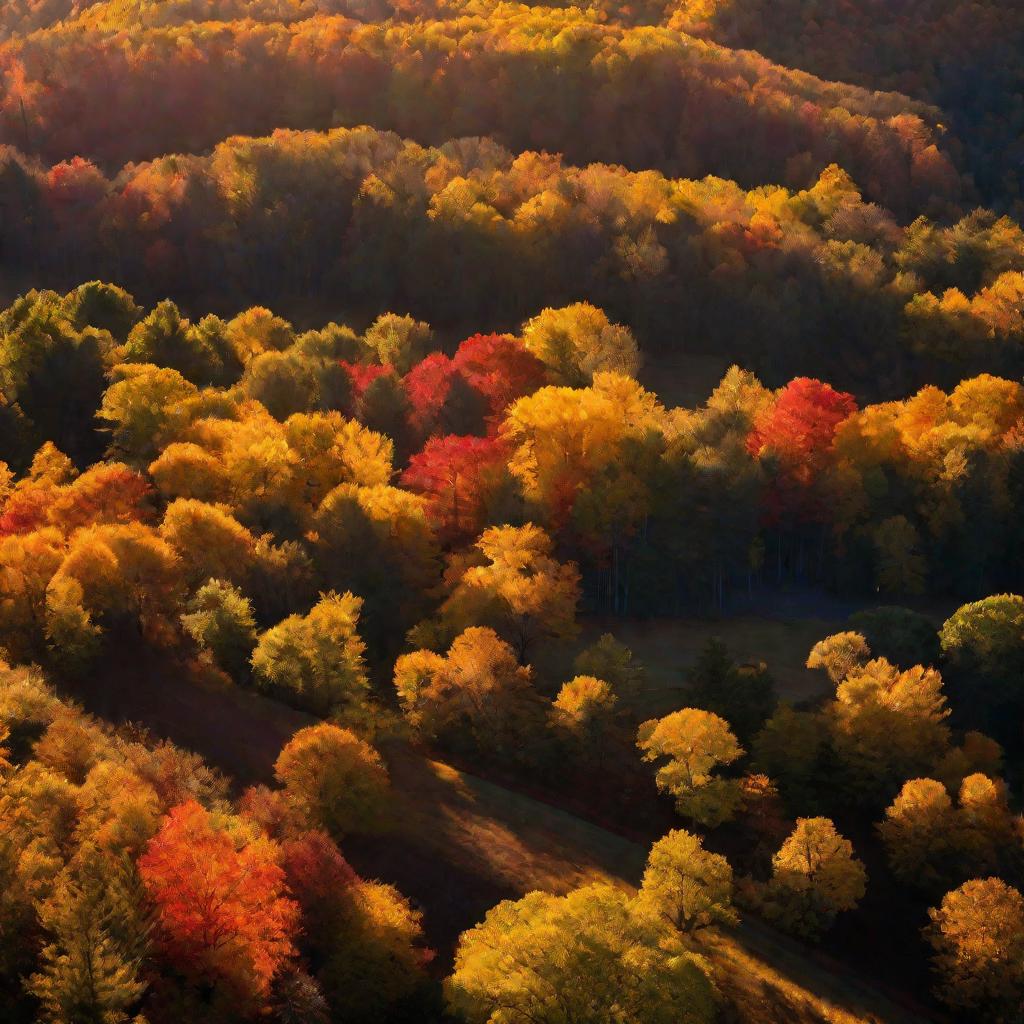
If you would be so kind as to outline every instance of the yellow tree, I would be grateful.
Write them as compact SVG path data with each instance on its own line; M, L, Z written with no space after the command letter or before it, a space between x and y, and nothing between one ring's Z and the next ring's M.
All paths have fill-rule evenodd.
M522 746L530 716L539 705L539 698L533 688L531 669L519 664L512 648L491 629L484 627L471 627L458 636L443 659L426 651L400 658L396 664L396 683L406 711L427 735L441 736L455 743L470 736L480 749L504 755Z
M952 802L944 785L932 779L920 778L907 781L894 801L886 810L886 818L876 826L884 845L889 865L895 876L907 884L929 886L948 878L956 820Z
M513 646L521 662L526 663L531 647L542 637L569 639L577 634L576 609L580 594L580 576L574 563L561 563L552 556L553 542L544 530L532 524L521 527L505 526L492 527L483 533L476 546L487 560L486 564L467 568L442 609L442 617L458 628L473 624L492 624Z
M672 713L662 719L646 721L639 728L636 740L646 762L661 762L655 775L658 788L674 797L679 813L712 828L733 818L741 803L741 788L739 780L722 778L715 774L717 768L734 763L744 753L725 720L710 712L689 708Z
M306 616L292 615L262 635L252 655L252 663L256 685L277 692L316 712L325 713L335 710L354 710L362 706L369 688L363 655L365 648L358 631L362 600L348 592L342 595L331 592L322 595L317 603Z
M945 896L939 908L929 911L932 922L925 934L935 951L934 961L939 973L938 994L949 1005L993 1024L1017 1024L1024 1001L1024 898L1018 890L997 878L971 880Z
M172 546L180 558L189 584L194 586L210 579L222 579L237 583L243 580L251 565L255 540L252 534L223 507L189 499L177 499L168 506L159 529L161 537Z
M945 721L949 714L942 690L942 678L936 670L915 666L902 672L885 659L875 659L850 673L838 687L835 699L827 712L836 753L861 797L872 798L893 788L901 780L926 771L946 752L949 740L949 731Z
M81 587L84 607L98 619L131 621L142 631L164 624L176 613L183 591L182 563L175 550L152 529L137 522L123 525L107 525L84 528L75 534L67 554L58 571L60 575L74 579Z
M326 722L297 731L282 750L275 764L275 777L285 787L289 808L306 828L322 828L337 838L353 832L373 832L387 819L390 800L390 783L388 773L375 749L348 730Z
M832 635L815 644L807 658L806 667L813 669L823 669L834 684L838 685L855 669L860 669L870 660L871 651L864 637L860 633L849 631Z
M716 1016L716 994L703 959L686 949L676 931L666 922L639 912L625 893L610 885L592 885L559 897L536 891L517 901L504 901L490 911L482 923L461 935L453 971L444 988L451 1010L471 1024L564 1024L568 1021L614 1021L618 1024L709 1024Z
M680 931L693 932L711 925L737 924L739 918L732 906L733 874L730 865L724 857L706 850L698 837L684 830L673 830L652 845L638 896L639 903L645 910L663 918Z
M866 891L866 873L862 864L854 855L851 843L838 834L831 819L820 818L797 819L796 828L773 858L773 874L768 886L765 913L782 926L798 935L814 937L828 928L838 913L854 908Z
M628 376L635 376L641 364L640 353L635 339L628 328L610 322L602 310L582 301L560 309L546 308L523 327L523 340L527 348L545 364L555 382L575 387L588 385L598 371L613 371Z

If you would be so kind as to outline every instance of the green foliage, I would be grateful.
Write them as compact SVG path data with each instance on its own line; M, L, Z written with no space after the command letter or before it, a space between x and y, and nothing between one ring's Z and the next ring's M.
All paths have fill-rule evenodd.
M903 669L919 664L929 666L937 664L940 651L937 629L928 617L910 609L894 606L883 606L856 612L850 618L850 626L863 635L872 652L879 657L883 657Z
M322 714L359 708L367 697L368 685L363 655L365 648L357 630L363 601L349 592L342 595L330 592L323 595L307 616L292 615L261 635L252 656L254 679L257 685L301 706Z
M186 613L181 616L182 625L201 650L209 653L215 663L237 681L244 681L249 678L251 658L257 643L257 631L251 603L240 590L226 581L211 579L201 587L189 601Z
M712 638L701 651L695 664L686 674L684 698L687 704L713 712L727 721L741 742L749 743L773 712L776 705L774 681L763 664L737 666L732 660L724 644L718 638Z

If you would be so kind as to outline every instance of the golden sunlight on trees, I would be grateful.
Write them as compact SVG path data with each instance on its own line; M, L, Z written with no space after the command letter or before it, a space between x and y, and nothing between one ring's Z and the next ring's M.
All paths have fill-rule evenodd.
M854 856L851 843L838 834L832 821L826 818L802 818L797 820L796 828L773 858L772 875L765 892L764 913L782 927L798 935L814 938L831 925L838 913L853 909L864 895L866 888L866 873L862 863Z
M535 891L517 902L505 901L489 912L483 923L464 933L457 948L454 972L445 984L449 1005L473 1024L557 1024L562 1021L615 1019L623 1024L706 1024L716 1017L716 994L702 958L688 951L672 927L636 910L628 895L609 885L595 885L575 890L563 898Z
M721 766L728 766L741 757L744 753L724 720L715 714L697 709L690 708L672 713L664 718L643 723L637 732L637 743L645 761L660 762L656 775L658 789L674 797L679 813L709 827L713 827L733 818L742 802L740 780L721 777L714 772Z
M1024 898L1017 889L996 878L971 880L945 896L940 906L930 911L932 923L925 933L935 951L934 962L939 973L938 992L941 998L952 1007L1000 1024L1011 1024L1017 1018L1024 999Z
M733 875L730 865L724 857L706 850L698 837L683 830L673 830L652 846L638 897L639 904L654 914L662 917L680 931L689 933L713 925L737 924L738 916L732 906Z
M322 828L337 838L353 832L373 832L386 820L390 791L388 773L376 751L352 732L326 723L299 730L280 753L274 767L275 777L284 787L290 806L307 828Z

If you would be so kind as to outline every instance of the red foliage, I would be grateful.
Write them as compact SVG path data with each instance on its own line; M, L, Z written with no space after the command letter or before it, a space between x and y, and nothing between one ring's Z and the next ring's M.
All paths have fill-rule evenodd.
M435 352L422 360L407 373L403 381L412 409L411 419L415 428L425 434L431 433L450 391L456 369L452 360L443 353Z
M157 938L164 955L182 972L207 982L226 982L241 998L265 999L276 971L296 953L293 942L299 927L299 906L285 895L285 873L277 862L278 846L265 838L239 847L228 833L216 827L209 813L194 800L173 808L138 863L141 878L157 909Z
M28 533L46 524L48 508L52 499L52 490L30 487L14 491L0 511L0 537L18 534Z
M485 523L486 515L485 504L490 488L498 477L508 455L507 448L498 438L450 435L430 439L421 452L413 456L401 479L404 486L431 499L430 510L435 522L450 536L476 536Z
M370 385L379 378L395 372L391 364L358 364L341 360L340 365L344 367L350 376L352 383L353 398L359 400Z
M282 844L282 862L289 888L307 917L325 913L361 879L345 859L335 842L323 831L308 831Z
M452 362L454 366L470 384L487 399L493 424L512 401L532 393L545 383L545 367L518 339L502 334L476 334L461 343Z
M766 500L766 520L775 525L785 516L817 521L823 511L817 496L813 494L814 485L825 463L838 425L857 409L856 402L851 394L834 390L831 386L816 379L795 378L781 391L775 404L758 419L747 440L748 450L758 458L773 457L777 462L777 472Z

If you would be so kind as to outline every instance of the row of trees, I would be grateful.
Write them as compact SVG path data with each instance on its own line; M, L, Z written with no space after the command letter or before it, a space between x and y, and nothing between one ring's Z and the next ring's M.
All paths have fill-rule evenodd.
M289 23L242 20L124 29L120 17L106 30L76 22L10 40L0 48L0 139L53 161L82 156L109 168L170 152L199 153L235 133L262 134L283 127L320 129L366 123L437 145L454 137L488 135L517 152L531 147L560 152L573 162L609 161L677 176L722 175L752 186L769 180L806 188L829 163L842 164L871 195L901 213L922 212L959 199L960 180L937 128L937 111L894 94L874 93L790 72L750 52L731 51L660 28L627 29L573 8L563 10L498 4L485 13L440 20L366 24L342 17L312 17Z
M949 227L922 218L902 228L888 211L864 200L850 176L832 165L807 190L761 187L749 192L720 178L694 181L603 165L569 167L558 157L529 151L516 157L488 140L465 139L429 149L368 127L320 133L279 131L265 139L230 138L207 156L176 156L128 166L112 178L81 158L46 168L9 148L0 149L0 257L13 274L32 270L35 282L69 286L98 271L153 302L171 294L197 313L257 302L308 307L308 295L319 290L356 309L402 308L454 332L473 324L507 325L543 307L587 298L633 328L646 352L732 353L777 383L796 373L819 374L874 396L890 397L926 383L951 384L976 371L1018 372L1022 331L1019 309L1024 239L1016 223L979 210Z
M423 620L445 621L463 581L491 557L490 526L538 524L507 535L529 561L554 557L581 566L586 604L622 613L723 604L756 581L831 580L846 590L911 596L928 590L975 596L998 589L1018 590L1024 554L1017 517L1024 390L1011 380L984 375L963 382L948 394L932 386L904 401L858 407L852 396L814 379L798 378L776 392L734 367L702 407L667 409L633 380L640 354L630 332L587 304L542 311L518 335L473 335L449 356L435 351L427 324L388 313L360 335L336 324L297 335L288 323L257 307L226 321L211 316L193 324L166 302L147 315L121 290L92 283L69 294L31 293L4 312L0 364L5 472L0 493L0 535L9 559L33 568L11 578L6 618L23 630L12 647L39 653L45 648L44 598L52 578L76 578L92 616L132 615L148 629L211 577L243 588L264 628L310 608L318 591L354 592L364 600L364 625L372 647ZM118 580L87 582L104 564L86 555L97 544L126 558ZM144 556L150 577L126 566ZM150 593L128 597L137 579Z
M1018 55L1024 39L1024 18L1020 9L990 0L921 0L896 6L880 0L870 0L852 6L832 0L816 3L812 8L800 2L767 3L763 0L685 0L662 7L667 25L731 46L754 49L786 65L874 89L892 89L943 107L946 125L961 140L972 175L988 201L1021 209L1020 159L1024 122L1017 99L1023 85Z

